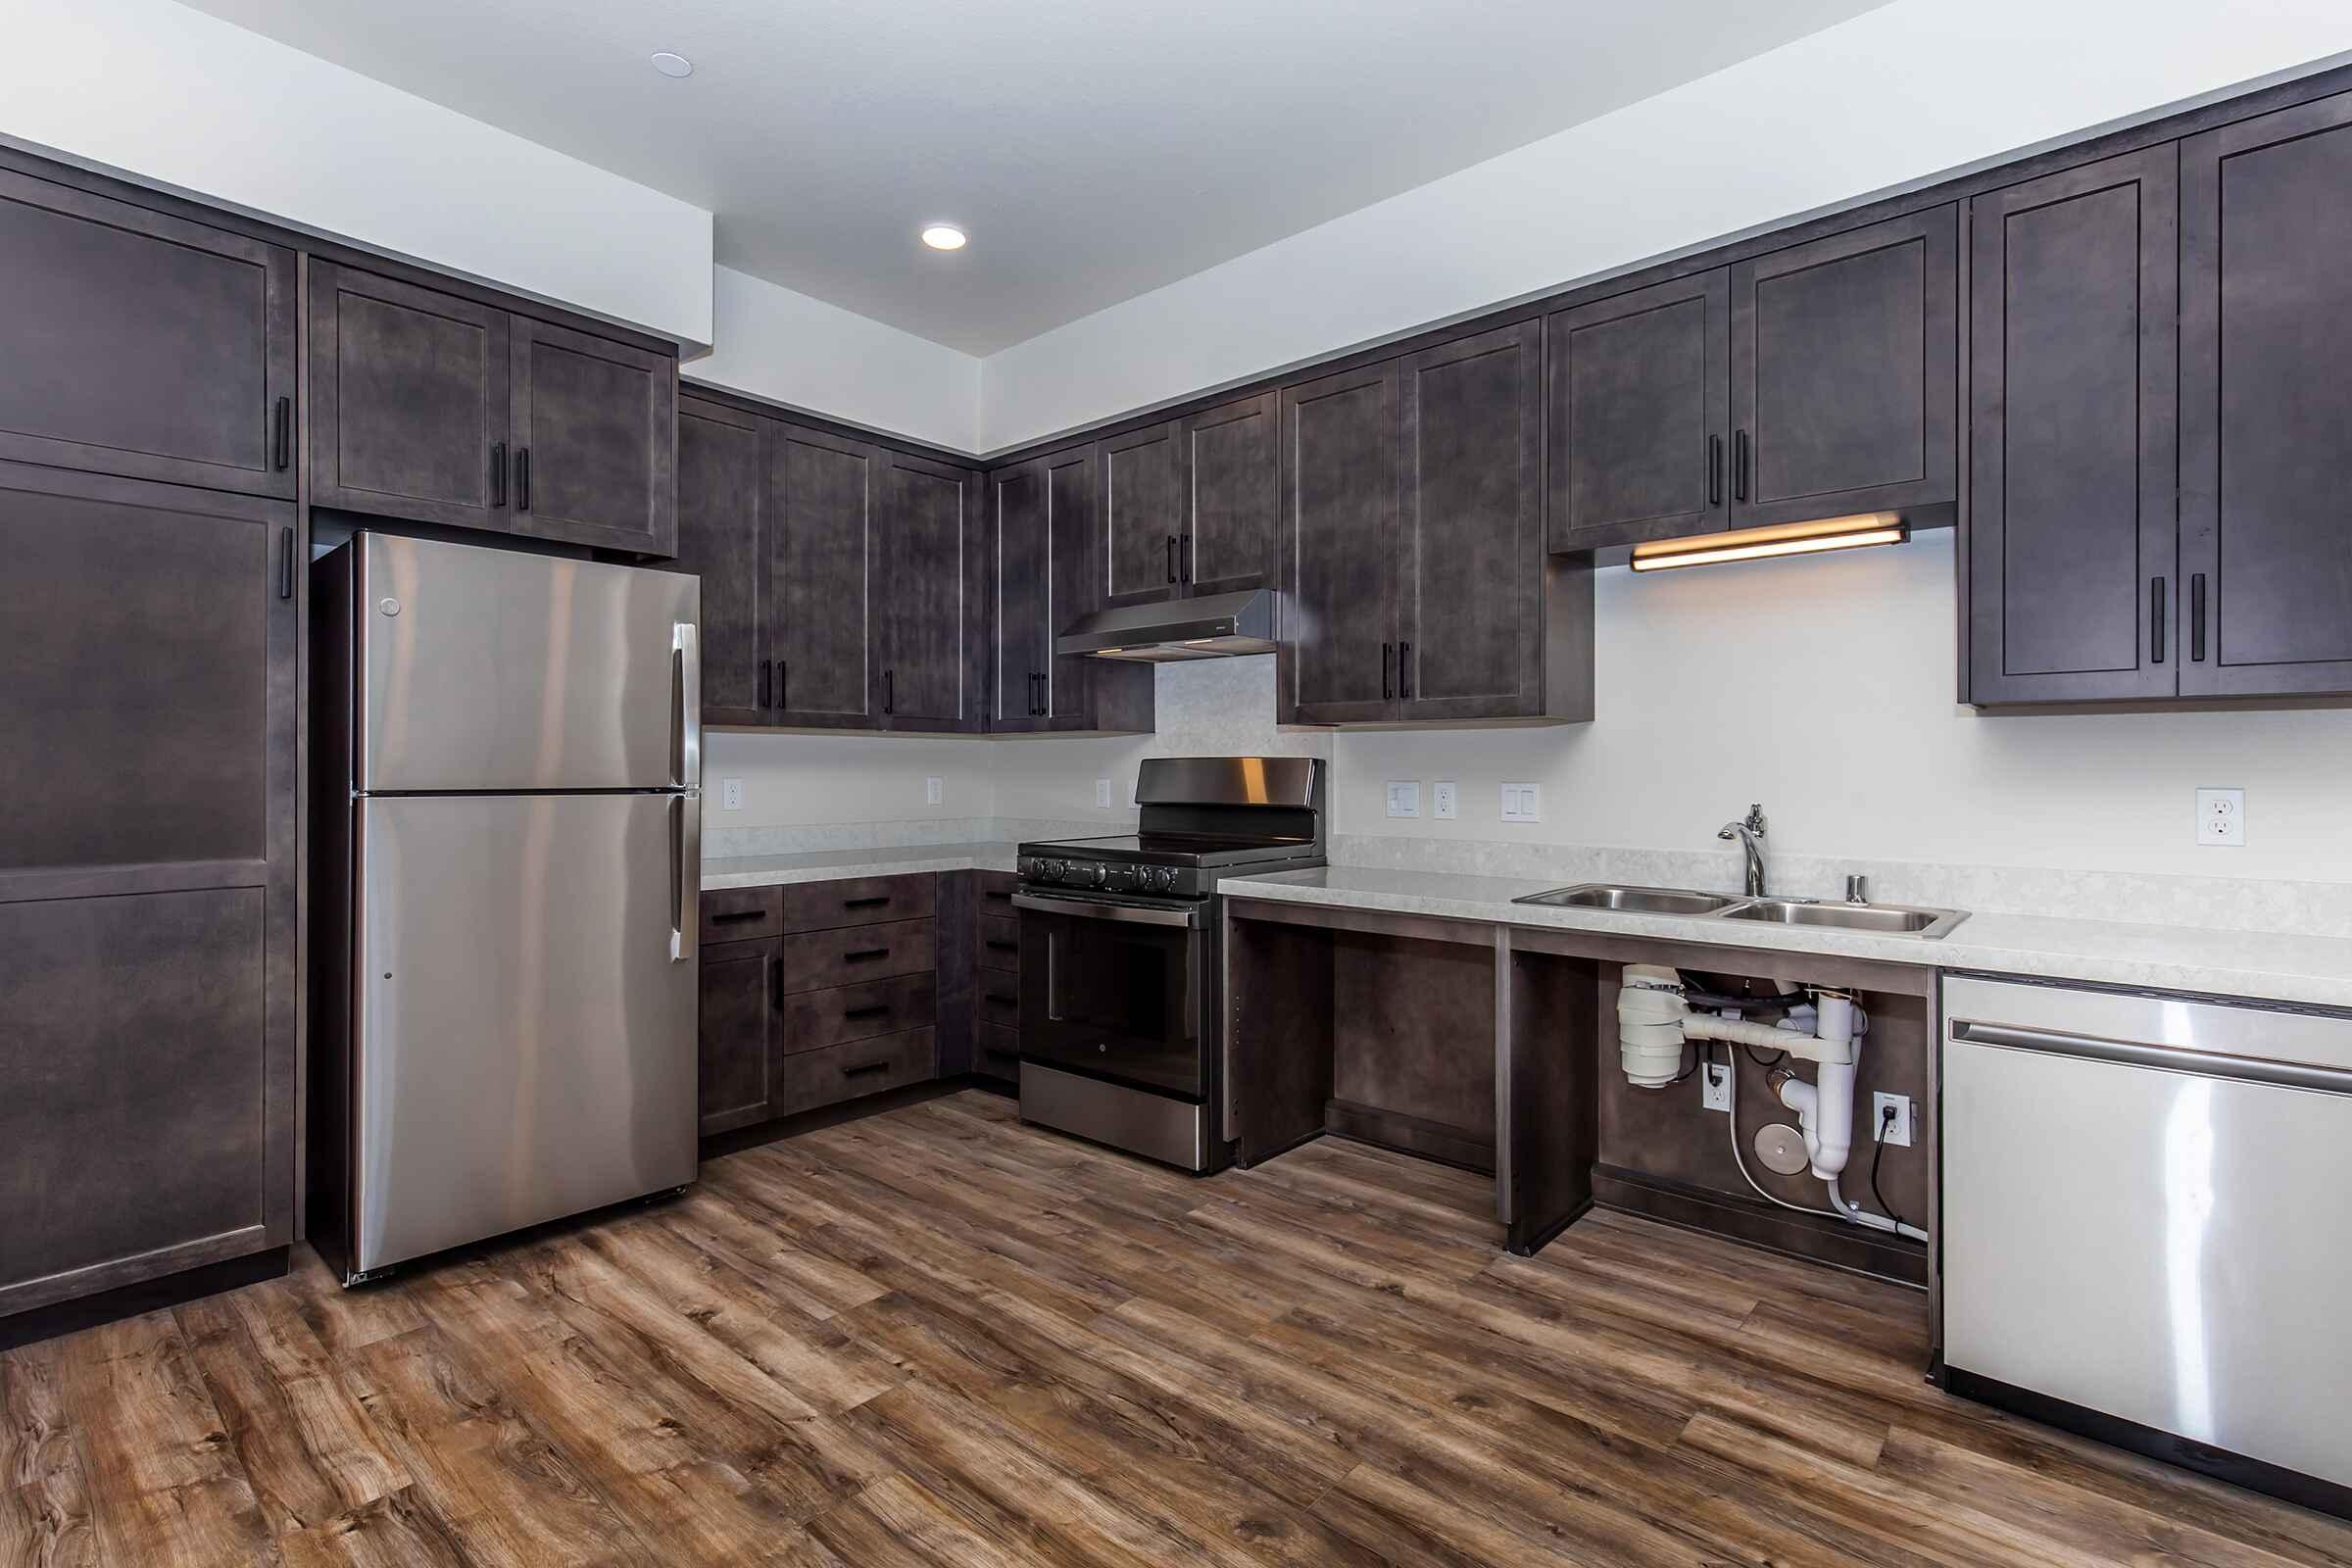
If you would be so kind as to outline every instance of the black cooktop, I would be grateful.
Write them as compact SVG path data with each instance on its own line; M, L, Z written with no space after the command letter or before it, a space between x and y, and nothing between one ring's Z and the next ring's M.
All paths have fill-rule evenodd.
M1148 832L1104 837L1023 843L1016 848L1019 856L1194 866L1228 866L1271 859L1289 859L1317 852L1311 841L1291 837Z

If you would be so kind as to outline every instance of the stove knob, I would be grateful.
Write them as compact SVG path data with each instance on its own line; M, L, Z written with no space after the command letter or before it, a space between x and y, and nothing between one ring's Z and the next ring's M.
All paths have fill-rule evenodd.
M1099 864L1087 868L1088 879L1095 888L1102 888L1107 884L1108 876L1106 868Z
M1046 871L1049 881L1069 881L1073 867L1068 860L1054 860L1047 863Z
M1177 884L1178 874L1174 868L1169 867L1158 870L1158 886L1163 891L1172 891Z

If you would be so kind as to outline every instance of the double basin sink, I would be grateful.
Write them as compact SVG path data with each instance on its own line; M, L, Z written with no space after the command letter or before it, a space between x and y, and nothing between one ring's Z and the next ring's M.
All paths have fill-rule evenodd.
M1785 898L1729 896L1688 890L1589 883L1524 896L1515 903L1852 930L1875 934L1941 938L1968 916L1961 910L1888 905L1839 903Z

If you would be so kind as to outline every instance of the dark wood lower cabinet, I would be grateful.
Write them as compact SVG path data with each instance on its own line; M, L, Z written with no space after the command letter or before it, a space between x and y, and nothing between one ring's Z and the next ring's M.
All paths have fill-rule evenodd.
M699 1086L700 1133L707 1137L767 1119L771 1098L770 1040L777 1026L775 976L777 942L772 939L707 945L700 952L699 1002Z

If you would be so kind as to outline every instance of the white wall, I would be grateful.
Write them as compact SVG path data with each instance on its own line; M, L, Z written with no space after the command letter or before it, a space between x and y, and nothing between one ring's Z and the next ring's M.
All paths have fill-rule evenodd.
M2352 49L2352 6L2329 0L1901 0L1739 65L1280 241L990 356L982 364L983 438L994 450L1470 312L1869 193Z
M705 826L711 830L869 822L963 819L993 815L992 744L974 736L938 738L789 735L714 732L707 735ZM721 806L721 784L730 777L744 780L744 806L730 812ZM943 778L943 801L935 807L925 801L925 778Z
M0 0L0 138L642 328L698 347L710 341L711 214L170 0Z
M685 378L784 402L837 418L967 452L980 449L980 360L968 355L728 268L714 269L714 351L682 368Z

